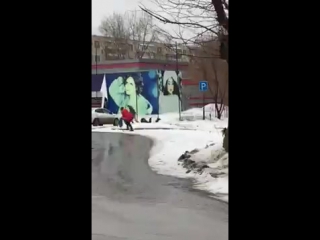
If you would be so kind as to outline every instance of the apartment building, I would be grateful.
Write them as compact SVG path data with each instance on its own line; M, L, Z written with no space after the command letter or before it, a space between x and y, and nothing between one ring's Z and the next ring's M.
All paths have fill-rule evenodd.
M163 60L167 60L171 61L176 59L176 47L175 45L156 42L140 42L131 40L123 39L115 39L108 37L93 35L92 38L92 63L100 64L112 60L137 59L148 59ZM188 62L190 53L189 48L185 46L179 44L177 45L178 59L179 62Z

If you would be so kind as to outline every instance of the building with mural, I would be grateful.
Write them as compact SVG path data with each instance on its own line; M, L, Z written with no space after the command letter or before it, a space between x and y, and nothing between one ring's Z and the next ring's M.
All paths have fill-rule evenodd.
M106 108L115 113L118 113L121 107L125 108L139 116L172 112L177 112L181 109L185 108L182 99L182 71L186 68L187 64L182 64L178 65L178 71L175 63L162 63L149 61L140 62L136 61L117 61L106 64L102 64L97 66L98 72L93 69L92 78L92 98L96 100L102 97L100 92L102 84L105 78L106 83L107 101ZM99 101L93 101L95 106L99 105Z
M199 45L192 46L179 43L172 44L160 42L143 42L124 39L114 39L109 37L92 35L92 74L96 76L106 74L110 85L110 77L119 77L124 78L128 75L132 75L143 80L143 89L137 99L142 99L141 94L147 94L146 89L152 85L156 78L163 84L158 85L158 108L154 107L160 112L165 112L173 110L176 105L172 103L170 108L166 102L175 101L177 95L180 96L181 105L182 109L187 109L191 107L200 107L214 101L218 102L215 86L216 84L215 77L222 81L226 76L225 66L218 64L216 75L212 69L212 61L207 58L198 58L193 56L201 56L208 53L207 49L203 52ZM210 43L210 51L215 57L219 58L220 44L218 40ZM210 91L203 93L199 91L198 81L207 80L210 84ZM101 101L101 97L97 91L93 95L97 106ZM178 95L175 87L174 94L169 94L164 90L167 88L171 91L174 87L178 83L179 94ZM176 79L172 81L166 81L167 78ZM148 96L151 102L155 100ZM140 72L141 77L136 76ZM113 75L109 74L119 74L119 76ZM116 86L114 82L112 89ZM125 100L128 101L128 96ZM150 71L149 75L146 73ZM177 61L178 69L176 66Z
M159 114L171 112L178 112L180 107L181 111L194 107L199 107L205 104L212 102L213 99L211 95L205 96L199 92L198 83L187 78L188 62L179 62L167 61L144 59L126 60L108 61L108 63L92 65L92 103L96 108L101 102L101 88L104 78L106 82L107 101L104 104L106 108L115 113L118 113L120 108L124 107L131 112L138 114L138 116L143 116L153 114Z

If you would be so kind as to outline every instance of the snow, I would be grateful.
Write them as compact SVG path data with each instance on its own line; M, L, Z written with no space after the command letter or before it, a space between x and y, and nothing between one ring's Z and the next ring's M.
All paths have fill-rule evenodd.
M185 127L175 126L177 125L171 125L166 123L162 123L158 122L160 123L152 123L154 124L146 123L136 123L132 124L135 130L155 129L185 129ZM101 126L97 127L92 126L92 129L103 128L103 129L116 130L122 130L126 129L126 125L124 123L121 129L117 126L105 125L102 127Z
M157 123L133 123L134 132L125 131L126 134L136 134L148 137L154 140L154 145L150 153L150 157L148 162L152 170L160 174L174 176L181 178L192 178L196 189L204 190L212 193L212 196L228 202L228 154L223 150L222 145L223 135L222 137L221 129L227 126L227 118L222 120L214 119L198 120L202 118L202 108L185 111L181 114L183 121L179 121L179 115L176 113L160 115L161 121ZM176 160L186 151L190 151L198 148L199 151L191 155L191 159L197 162L205 162L210 167L205 169L202 174L193 171L186 173L187 169L182 167L180 162ZM92 127L92 132L123 132L119 127L109 126L100 127ZM215 178L210 175L212 171L222 174ZM155 120L158 116L151 116ZM166 129L162 132L160 129ZM146 118L148 120L150 116Z

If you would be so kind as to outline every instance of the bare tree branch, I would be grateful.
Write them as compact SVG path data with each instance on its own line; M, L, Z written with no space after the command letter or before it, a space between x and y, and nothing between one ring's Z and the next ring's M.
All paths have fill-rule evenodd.
M226 42L224 37L226 30L219 21L224 17L224 19L228 20L228 0L219 0L222 6L224 12L218 15L215 6L212 2L213 0L151 0L157 6L157 11L153 11L143 6L140 6L141 10L153 17L155 19L165 24L169 24L178 28L178 32L174 29L169 30L164 27L159 31L159 35L164 36L167 41L169 46L174 42L185 44L191 53L195 47L200 47L199 38L201 43L205 41L215 41L217 37L221 43L221 49L224 54L215 54L212 56L201 56L201 58L211 58L224 57L226 60L227 53ZM191 58L196 58L195 54L189 54ZM208 37L208 40L204 39ZM218 10L221 9L217 7Z
M148 49L150 44L158 40L158 27L152 22L152 17L143 12L135 11L129 12L129 11L124 14L115 13L112 15L107 17L102 21L99 29L101 33L105 36L110 38L110 42L104 46L105 50L106 58L112 56L118 59L131 58L131 59L135 58L139 59L143 58L145 54L151 54Z
M192 22L186 22L176 21L172 21L167 18L163 17L162 16L151 11L146 9L146 8L140 6L140 9L145 12L149 14L153 17L166 24L166 23L178 25L183 25L187 27L191 27L202 28L206 29L206 30L216 34L218 33L213 29L215 28L210 28L206 26L202 25L198 23Z
M218 23L216 20L216 15L211 0L150 0L157 6L157 11L153 11L143 6L140 6L141 9L152 16L156 19L165 24L170 24L175 26L179 29L178 33L173 30L169 33L166 28L167 34L171 34L172 38L184 39L184 40L188 39L188 42L192 42L192 38L196 38L200 36L203 32L209 33L217 35L219 30Z

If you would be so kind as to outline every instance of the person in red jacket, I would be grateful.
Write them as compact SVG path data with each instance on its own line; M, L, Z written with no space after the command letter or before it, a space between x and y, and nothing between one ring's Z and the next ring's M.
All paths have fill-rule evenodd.
M122 107L121 108L122 119L125 123L128 131L130 128L130 131L133 131L133 126L132 128L131 122L133 121L134 117L135 116L126 109Z

